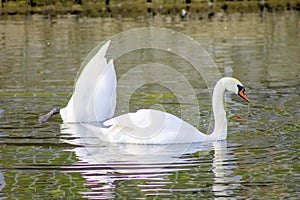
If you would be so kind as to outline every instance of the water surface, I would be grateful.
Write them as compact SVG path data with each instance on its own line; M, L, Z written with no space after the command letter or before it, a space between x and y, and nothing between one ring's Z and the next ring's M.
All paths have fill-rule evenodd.
M299 176L300 84L300 53L299 13L290 12L268 14L263 18L255 14L237 14L218 16L210 20L182 20L176 17L157 17L145 20L100 18L78 18L74 16L64 16L52 18L37 15L29 16L7 16L0 20L0 120L0 159L0 198L8 199L59 199L150 198L159 198L172 199L176 198L195 199L203 198L216 199L296 199L299 195ZM216 63L221 76L233 76L242 81L252 102L249 106L238 97L226 94L229 123L227 141L189 145L165 145L152 146L107 144L100 141L91 132L79 125L63 125L58 115L42 126L37 123L38 116L56 106L61 107L65 106L72 91L81 63L87 54L97 45L115 34L136 27L165 27L186 34L202 44ZM119 79L132 67L154 59L171 66L185 76L195 90L200 110L200 116L192 113L184 118L204 132L211 130L212 124L210 93L201 75L197 74L191 65L176 55L166 52L148 49L127 53L114 62ZM166 110L180 117L183 111L177 98L169 89L156 84L149 84L138 88L128 101L123 98L127 94L119 93L116 114L148 107ZM149 75L142 72L135 79L146 79ZM121 87L129 87L135 80L131 81Z

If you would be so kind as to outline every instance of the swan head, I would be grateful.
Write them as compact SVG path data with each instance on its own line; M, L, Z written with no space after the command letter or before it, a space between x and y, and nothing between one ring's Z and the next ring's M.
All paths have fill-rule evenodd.
M250 102L249 98L247 97L245 93L245 89L242 83L238 80L234 78L229 77L225 77L221 79L223 84L224 85L226 90L233 93L238 95L242 98L248 102Z

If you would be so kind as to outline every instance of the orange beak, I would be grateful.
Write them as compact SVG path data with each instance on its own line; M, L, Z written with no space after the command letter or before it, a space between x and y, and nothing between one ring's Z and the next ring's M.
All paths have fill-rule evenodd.
M238 91L238 95L244 99L248 102L250 102L250 100L246 95L244 92L245 92L245 88L241 88L239 92Z

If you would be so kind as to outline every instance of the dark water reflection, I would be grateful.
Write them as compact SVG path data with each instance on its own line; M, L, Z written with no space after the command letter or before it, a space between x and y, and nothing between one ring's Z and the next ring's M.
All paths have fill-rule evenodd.
M286 12L269 15L263 18L253 14L217 17L210 21L182 21L174 17L158 17L144 21L125 19L78 18L70 16L51 19L42 16L14 17L0 20L0 144L0 199L31 199L128 198L176 198L197 199L201 198L230 199L296 199L299 195L299 160L300 100L299 96L300 76L300 53L299 13ZM249 107L236 96L226 95L229 123L229 133L227 141L206 144L163 146L117 145L101 143L92 132L82 127L74 129L61 124L59 117L54 118L45 125L36 124L38 116L54 106L64 106L73 88L74 79L85 56L99 43L113 35L129 29L147 26L166 27L186 34L202 44L215 61L222 76L234 76L241 80L247 88L247 92L252 101ZM201 108L200 116L191 115L190 118L199 122L199 128L205 132L211 128L211 107L209 93L203 80L189 68L188 64L177 57L163 52L139 51L130 53L115 62L118 78L132 66L158 56L171 66L185 66L184 70L177 68L199 92L197 98ZM145 107L162 107L166 110L180 116L179 100L168 90L155 85L147 85L138 89L131 99L129 110ZM117 114L126 111L126 103L119 94Z

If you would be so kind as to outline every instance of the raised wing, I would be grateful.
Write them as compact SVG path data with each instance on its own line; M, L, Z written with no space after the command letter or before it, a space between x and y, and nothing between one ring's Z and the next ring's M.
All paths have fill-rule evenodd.
M110 40L101 47L101 48L89 61L84 68L79 77L76 83L74 91L72 96L66 108L61 109L60 113L62 118L65 123L72 122L88 122L103 121L113 116L115 110L116 100L116 87L117 81L113 63L112 59L108 64L106 60L105 55L110 43Z

